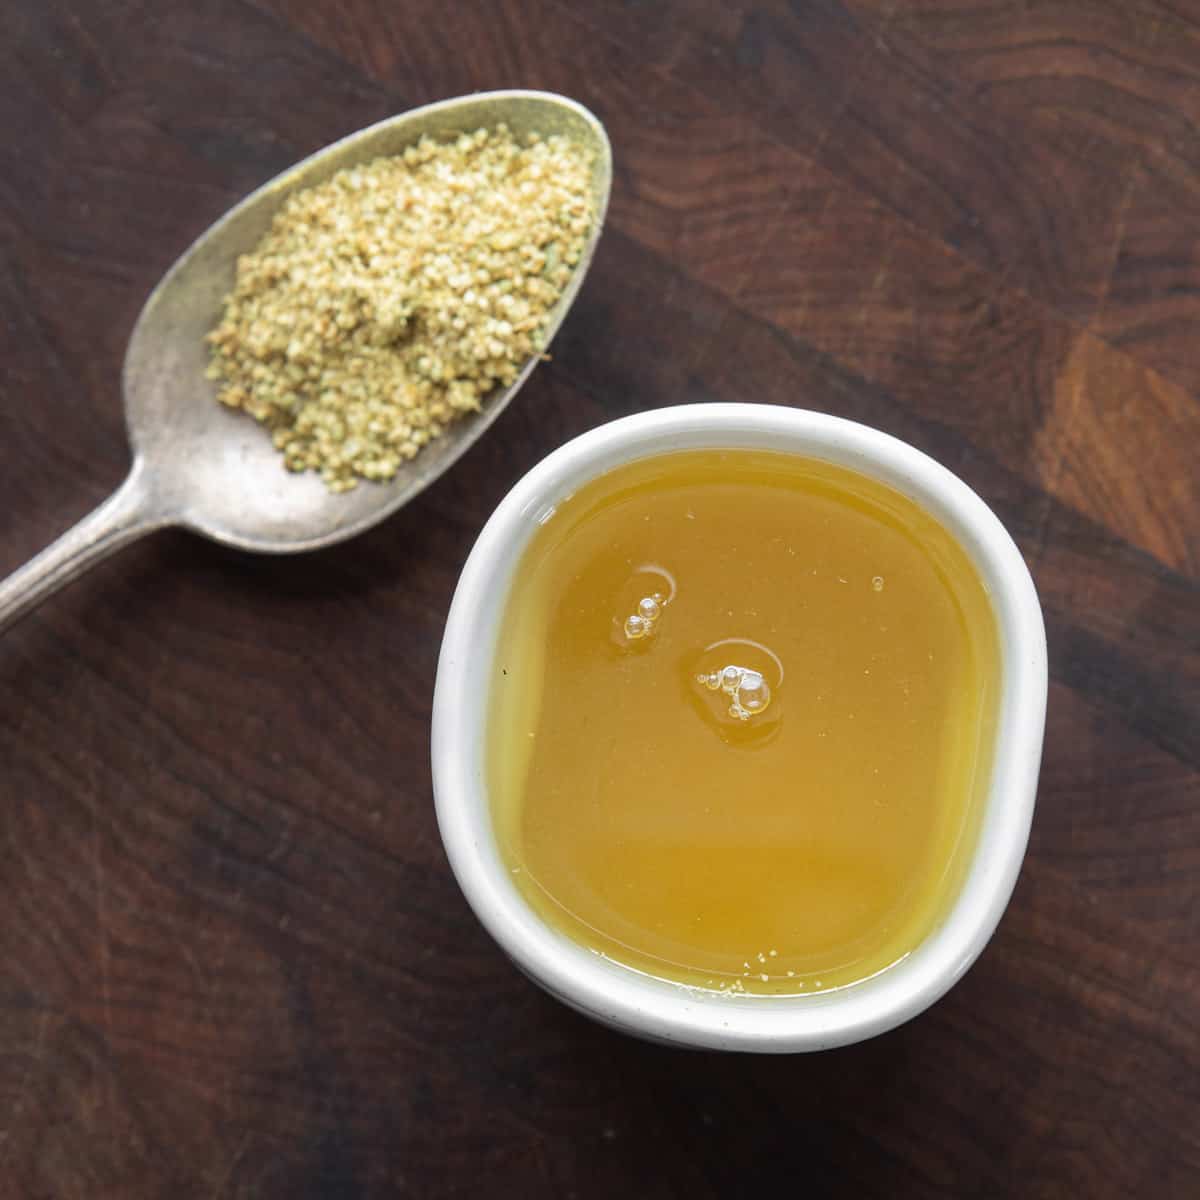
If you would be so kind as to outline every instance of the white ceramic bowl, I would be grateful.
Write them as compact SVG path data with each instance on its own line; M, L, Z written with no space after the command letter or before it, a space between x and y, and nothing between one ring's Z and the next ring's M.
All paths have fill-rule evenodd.
M687 1046L766 1052L816 1051L862 1040L902 1023L935 1001L960 978L984 947L1006 907L1026 849L1040 761L1047 690L1045 633L1035 588L1021 555L997 517L962 481L922 452L884 433L828 415L783 407L710 403L649 411L596 428L555 450L519 480L485 525L465 565L447 619L433 700L432 763L437 815L449 861L466 898L486 928L522 971L563 1002L605 1024L642 1037ZM540 920L514 887L495 845L485 785L485 732L496 639L513 571L540 520L584 483L621 464L666 452L702 448L754 448L790 452L852 468L908 495L952 532L975 563L990 593L999 627L1002 676L991 782L971 864L958 897L939 925L905 960L874 978L837 990L802 997L738 996L708 992L646 977L582 948Z

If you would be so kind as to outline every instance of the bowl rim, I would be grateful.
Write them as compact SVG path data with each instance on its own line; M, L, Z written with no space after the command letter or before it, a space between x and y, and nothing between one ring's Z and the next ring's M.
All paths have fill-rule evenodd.
M517 481L482 528L464 566L446 619L432 707L431 750L436 817L450 866L468 902L488 932L521 970L562 1001L599 1021L649 1039L701 1048L778 1052L820 1050L859 1041L897 1026L927 1008L961 977L986 945L1005 910L1024 857L1033 813L1045 722L1047 665L1043 617L1031 574L1001 520L967 484L927 454L885 432L822 412L768 405L715 402L648 410L595 427L555 449ZM543 922L521 896L499 857L491 825L483 772L488 688L498 632L516 562L539 523L584 483L624 463L675 451L706 448L772 449L849 467L902 491L942 523L970 556L989 592L998 624L1001 667L991 778L971 860L955 901L935 929L903 960L870 979L808 997L734 996L647 977L575 943Z

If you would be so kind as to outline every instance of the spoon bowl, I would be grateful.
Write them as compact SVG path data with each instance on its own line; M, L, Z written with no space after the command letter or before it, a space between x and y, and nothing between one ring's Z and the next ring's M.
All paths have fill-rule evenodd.
M0 583L0 630L113 549L155 528L177 524L226 545L262 553L294 553L331 545L369 528L406 503L447 470L496 419L536 367L540 356L532 355L511 385L488 396L481 411L452 424L386 483L363 483L349 492L332 494L315 473L288 473L266 430L251 418L217 403L217 385L204 375L210 358L204 336L219 322L224 298L233 284L237 257L254 249L289 195L323 182L343 168L399 153L425 135L439 138L505 123L518 139L532 132L564 135L591 152L594 219L582 257L544 326L544 343L554 335L579 291L601 232L611 184L611 148L600 120L576 102L550 93L508 89L450 99L394 116L333 143L266 183L218 220L177 260L147 299L132 332L122 372L126 422L134 455L129 477L112 497L31 562Z

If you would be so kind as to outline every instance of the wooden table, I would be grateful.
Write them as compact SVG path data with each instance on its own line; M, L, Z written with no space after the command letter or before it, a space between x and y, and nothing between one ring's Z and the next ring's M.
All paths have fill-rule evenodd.
M1193 0L783 0L584 4L555 0L8 0L0 24L0 566L14 568L113 489L128 466L117 377L127 334L147 291L187 242L244 193L302 155L363 124L432 99L493 86L538 86L577 96L608 123L617 163L610 224L586 287L546 366L462 466L383 527L330 553L282 561L240 556L183 534L161 534L130 548L45 605L0 643L0 1194L33 1197L715 1197L805 1194L893 1197L1200 1197L1200 9ZM901 1030L848 1050L781 1060L675 1052L621 1038L578 1018L520 978L481 930L449 875L432 814L426 735L439 635L456 575L482 521L515 478L564 439L609 418L655 406L720 398L812 406L885 428L939 457L993 504L1027 554L1046 608L1052 677L1045 763L1030 852L1007 917L976 967L940 1004Z

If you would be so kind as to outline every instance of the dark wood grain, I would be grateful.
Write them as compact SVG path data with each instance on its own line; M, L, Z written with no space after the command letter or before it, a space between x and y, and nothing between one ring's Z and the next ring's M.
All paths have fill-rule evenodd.
M389 112L479 87L533 85L574 94L608 123L617 158L610 231L550 362L462 465L393 519L352 544L305 559L260 561L172 533L133 546L43 607L0 641L0 1195L17 1197L742 1196L771 1190L862 1197L1200 1196L1200 102L1200 7L1186 0L682 0L604 5L532 0L447 5L433 0L12 0L0 18L0 571L15 567L110 491L127 467L117 380L126 336L146 292L189 240L247 190L311 149ZM983 958L942 1002L903 1029L841 1052L778 1061L671 1052L620 1038L571 1014L520 978L477 926L449 875L432 814L426 738L438 640L457 572L484 518L518 474L566 438L617 414L713 397L807 405L870 422L925 448L963 476L1001 513L1031 564L1047 611L1052 679L1045 761L1030 852L1011 907Z

